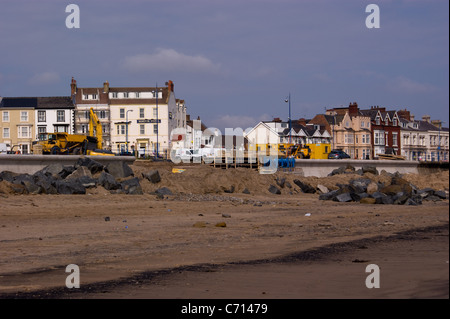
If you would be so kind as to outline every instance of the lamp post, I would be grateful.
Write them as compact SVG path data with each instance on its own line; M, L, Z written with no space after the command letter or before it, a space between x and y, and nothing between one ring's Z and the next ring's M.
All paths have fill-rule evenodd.
M290 92L287 99L285 99L286 104L287 103L289 103L289 135L290 133L289 138L289 142L291 145L292 141L292 130L291 113L291 101Z
M126 113L126 150L127 154L129 150L128 147L128 112L133 112L133 110L127 110Z

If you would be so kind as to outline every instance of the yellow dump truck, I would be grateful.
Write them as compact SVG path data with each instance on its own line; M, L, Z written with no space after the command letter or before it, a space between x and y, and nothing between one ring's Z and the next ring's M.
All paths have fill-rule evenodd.
M329 154L331 150L331 145L322 143L314 144L310 143L304 145L298 144L290 146L287 151L286 154L287 157L293 157L299 159L327 159Z
M83 155L101 155L114 156L113 152L107 151L102 149L102 127L100 122L93 110L93 108L90 109L89 128L89 136L82 134L70 134L62 132L54 133L40 133L38 141L33 141L33 154L36 149L36 154Z

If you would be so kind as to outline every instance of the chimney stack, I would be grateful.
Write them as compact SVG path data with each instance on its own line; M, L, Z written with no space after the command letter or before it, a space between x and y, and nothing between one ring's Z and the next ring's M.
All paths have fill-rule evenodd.
M76 79L75 81L74 77L72 77L71 84L71 96L74 96L76 93L77 88Z
M107 80L105 83L104 81L103 88L103 93L109 93L109 84Z
M432 120L431 123L433 125L437 127L437 128L441 128L442 126L442 121L440 120Z
M431 119L430 115L424 115L423 117L422 115L422 120L428 123L431 123L430 119Z
M167 85L169 93L172 92L174 92L174 86L173 81L169 80L169 81L165 83Z
M301 126L306 126L307 124L306 119L305 118L301 118L298 120L298 124L303 125Z
M357 116L358 114L358 105L355 101L354 103L350 103L349 106L349 115L352 116Z
M398 116L401 118L405 119L409 121L411 121L411 117L410 112L405 109L403 110L401 110L397 112Z

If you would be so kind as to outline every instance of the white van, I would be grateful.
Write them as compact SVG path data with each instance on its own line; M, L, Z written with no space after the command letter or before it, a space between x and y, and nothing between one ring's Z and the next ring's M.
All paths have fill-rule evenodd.
M0 154L8 154L11 150L10 145L5 143L0 143Z

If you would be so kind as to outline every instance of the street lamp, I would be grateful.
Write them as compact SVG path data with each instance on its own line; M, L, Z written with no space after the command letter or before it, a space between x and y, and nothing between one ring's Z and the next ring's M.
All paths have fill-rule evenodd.
M128 148L128 112L133 112L133 110L127 110L126 113L126 150L127 154L129 149Z
M287 99L284 100L286 101L284 102L289 103L289 134L290 134L289 138L289 142L291 145L292 141L292 130L291 113L291 103L290 92L289 95Z

